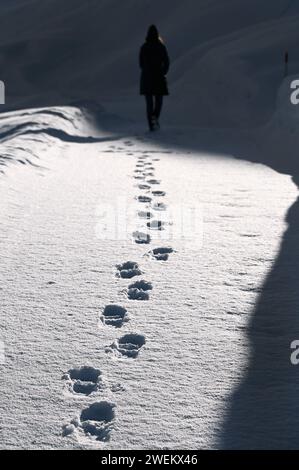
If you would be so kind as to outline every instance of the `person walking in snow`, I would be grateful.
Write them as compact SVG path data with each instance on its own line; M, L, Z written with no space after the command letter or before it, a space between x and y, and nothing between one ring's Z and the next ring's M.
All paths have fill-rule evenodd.
M140 90L140 94L145 96L146 102L147 119L148 121L150 132L159 129L159 118L161 113L163 102L163 96L169 95L166 75L168 72L170 63L168 53L166 47L162 41L157 28L155 25L151 25L148 30L146 40L140 49L139 60L141 71Z

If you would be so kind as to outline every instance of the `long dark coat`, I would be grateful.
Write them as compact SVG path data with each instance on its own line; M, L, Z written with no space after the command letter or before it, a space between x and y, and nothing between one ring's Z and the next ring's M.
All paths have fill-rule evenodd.
M139 63L142 70L140 84L140 95L168 95L169 93L167 84L166 75L169 69L169 58L167 50L164 44L159 39L154 41L148 41L144 43L140 50Z

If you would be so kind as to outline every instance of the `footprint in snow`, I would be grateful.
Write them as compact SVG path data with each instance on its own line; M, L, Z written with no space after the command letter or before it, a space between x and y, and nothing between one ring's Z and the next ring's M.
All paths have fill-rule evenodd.
M150 157L146 155L142 155L138 157L138 161L144 161L148 158Z
M167 194L166 193L165 191L161 191L157 190L158 191L152 191L152 195L159 197L163 197Z
M109 353L113 352L117 356L123 356L127 358L131 358L135 359L138 355L140 350L145 344L145 338L142 334L130 333L126 334L120 338L115 340L113 344L108 348L106 348L106 352Z
M138 213L138 217L142 219L150 219L154 216L153 215L151 212L147 211L139 211Z
M106 306L105 307L100 317L101 322L105 325L108 326L112 326L116 328L121 328L124 323L128 321L128 317L127 310L119 305L115 305L111 304Z
M122 278L129 279L135 276L138 276L142 274L141 270L136 262L129 261L117 266L116 267L118 271L117 276Z
M149 300L149 295L148 291L153 289L153 287L151 283L144 280L141 280L129 285L127 293L130 300L139 300L143 301L145 300Z
M115 404L107 401L102 401L94 403L82 410L80 417L72 420L70 424L63 426L62 435L67 436L72 434L76 431L79 437L82 435L91 439L91 440L105 442L109 441L111 432L113 428L113 424L115 417Z
M100 389L103 388L102 375L100 370L89 366L82 366L82 367L70 369L65 375L64 373L63 379L67 381L67 386L69 391L77 395L89 395L92 393L96 392Z
M154 179L151 179L147 180L147 183L152 185L156 185L160 184L160 180Z
M146 184L140 184L139 183L138 188L142 190L147 190L147 192L150 188L150 186Z
M159 261L167 261L169 257L169 254L173 253L174 250L170 247L161 247L159 248L154 248L150 253L153 258Z

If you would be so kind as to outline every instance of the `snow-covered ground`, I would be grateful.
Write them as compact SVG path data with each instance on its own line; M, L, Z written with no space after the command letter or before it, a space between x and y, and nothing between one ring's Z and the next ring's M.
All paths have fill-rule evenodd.
M289 176L280 174L268 167L224 155L183 149L183 143L190 144L191 131L169 129L154 138L143 132L132 133L130 127L115 134L98 131L93 139L81 112L74 108L56 108L21 117L13 113L4 121L9 130L16 128L19 119L28 119L31 128L15 138L10 130L10 146L32 149L32 165L8 164L0 181L1 233L1 335L5 345L5 362L1 366L1 448L26 448L187 449L235 447L294 447L298 444L297 427L282 435L286 419L298 421L292 399L298 392L298 384L294 375L291 389L285 374L289 369L289 340L296 332L296 325L277 332L278 314L290 318L283 308L290 305L289 291L277 293L277 283L267 283L267 276L281 276L281 271L275 271L281 240L286 229L286 213L297 197L297 189ZM272 354L276 359L275 343L287 362L279 365L281 374L270 374L268 361L256 363L256 354ZM165 222L164 230L157 232L154 224L149 228L142 212L151 212L152 220ZM264 291L276 301L260 321ZM139 230L152 237L151 243L137 244L133 233ZM166 261L150 253L155 248L172 248ZM273 408L265 406L263 399L277 398L275 390L282 401ZM247 379L252 401L241 391ZM121 271L116 267L128 261L137 263ZM134 290L128 291L129 286L141 280L145 282ZM157 202L165 204L164 211L155 210ZM48 132L55 124L60 127L59 133ZM120 309L105 309L108 305L118 305ZM262 339L265 351L258 349ZM116 225L114 218L117 212L119 219Z

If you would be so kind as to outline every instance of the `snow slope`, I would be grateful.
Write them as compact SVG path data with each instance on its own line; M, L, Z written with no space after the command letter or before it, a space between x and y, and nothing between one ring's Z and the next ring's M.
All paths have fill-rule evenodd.
M284 80L282 58L287 47L290 53L290 73L294 79L298 68L296 51L299 13L296 2L281 0L267 2L227 0L176 1L57 1L15 0L1 4L0 65L7 88L7 113L1 115L0 236L1 339L5 346L5 361L0 366L4 381L0 391L0 447L4 449L104 448L108 449L159 448L298 448L298 370L289 364L290 342L299 337L297 321L298 275L297 257L298 223L297 108L289 104L290 77ZM143 103L137 95L138 73L136 58L147 24L157 22L170 49L173 65L169 78L172 92L164 112L164 131L151 137L144 132Z

